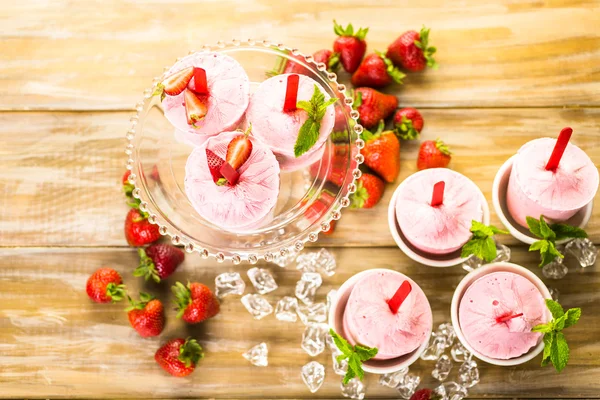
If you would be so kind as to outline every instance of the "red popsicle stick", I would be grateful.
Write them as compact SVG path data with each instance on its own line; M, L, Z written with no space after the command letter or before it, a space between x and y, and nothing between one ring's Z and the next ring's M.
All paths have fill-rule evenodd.
M299 75L295 74L287 76L287 82L285 98L283 112L291 112L296 110L297 99L299 80Z
M412 287L409 281L404 281L398 289L394 295L388 302L391 311L395 314L397 313L400 307L404 300L405 300L412 290Z
M206 71L202 68L194 67L194 90L197 94L204 95L208 94L208 88L207 84Z
M445 186L445 182L443 181L439 181L434 185L432 198L431 202L431 206L434 207L441 205L443 203L443 199Z
M548 162L546 166L546 170L555 171L558 167L561 159L573 132L571 128L567 127L562 129L560 133L552 153Z
M239 173L227 162L225 162L221 167L219 171L224 178L228 181L230 185L235 185L237 182L239 178Z
M508 315L496 318L496 322L498 323L502 323L507 321L511 319L523 316L523 313L518 313L520 314L510 315L510 314Z

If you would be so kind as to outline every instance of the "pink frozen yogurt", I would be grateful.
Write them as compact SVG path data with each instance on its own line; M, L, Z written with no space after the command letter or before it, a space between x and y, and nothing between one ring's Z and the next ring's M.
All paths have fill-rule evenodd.
M532 327L548 321L547 310L544 298L536 286L526 278L518 274L510 272L493 272L478 279L468 287L460 302L459 309L459 319L460 327L469 345L478 352L490 358L505 360L523 355L540 342L542 336L540 332L531 332ZM507 318L519 314L523 315L511 319Z
M178 61L166 74L167 76L190 66L205 68L209 93L207 98L208 108L206 116L196 123L196 128L187 123L183 92L176 96L166 96L163 102L166 118L180 131L177 136L182 141L199 146L208 138L221 132L235 129L239 124L249 104L250 92L249 78L241 65L232 57L218 53L194 53ZM188 85L194 86L194 77Z
M208 139L205 145L194 148L186 163L185 190L188 197L196 211L204 218L210 222L226 230L244 230L257 228L266 223L271 211L276 204L279 191L280 180L279 175L280 171L278 162L269 147L249 135L253 146L250 157L239 169L239 181L233 186L226 185L218 186L214 182L207 163L206 149L210 150L222 159L226 158L228 144L235 136L240 135L240 131L224 132Z
M482 196L480 190L470 179L459 173L446 168L434 168L420 171L408 177L401 185L396 204L396 217L402 233L413 246L422 251L433 254L449 254L461 248L471 237L470 227L473 220L481 222L483 218ZM445 181L444 201L440 206L432 207L431 203L434 185L440 181Z
M598 171L594 164L584 151L572 144L568 144L556 171L551 171L544 169L556 143L556 139L548 138L541 138L529 142L522 146L514 159L507 192L507 204L509 212L516 222L527 228L526 217L530 216L538 219L542 215L552 222L560 222L568 220L582 208L592 201L598 189L599 183L599 176Z
M378 348L378 353L374 359L383 360L399 357L414 351L428 339L432 328L432 312L428 301L422 289L412 280L399 272L378 270L367 274L356 283L348 299L343 318L344 337L353 345L358 344ZM412 290L400 307L396 315L391 311L388 302L394 295L402 283L407 280L411 284Z
M325 143L334 126L335 118L335 105L329 105L321 122L319 138L314 146L300 157L296 158L294 154L294 148L300 128L308 118L306 111L300 109L290 112L283 112L287 83L287 77L291 74L283 74L268 79L261 83L253 95L246 116L247 123L251 123L255 137L267 144L275 154L280 163L282 170L296 170L309 165L322 158ZM310 101L316 85L325 96L326 101L330 98L321 85L311 78L304 75L299 75L299 83L297 100Z

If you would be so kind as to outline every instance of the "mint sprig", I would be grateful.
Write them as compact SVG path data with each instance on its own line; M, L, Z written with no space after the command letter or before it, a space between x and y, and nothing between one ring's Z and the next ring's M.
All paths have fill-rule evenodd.
M529 216L525 217L531 233L541 239L531 244L528 251L539 251L541 257L540 268L550 263L557 257L564 258L564 256L556 247L556 241L571 238L587 238L587 234L583 229L565 224L555 224L549 225L545 220L542 214L538 220Z
M305 110L308 114L308 118L301 127L298 134L297 140L294 147L294 151L295 157L299 157L305 153L314 146L318 139L322 120L325 114L327 107L333 104L337 101L337 98L331 98L326 101L325 96L319 89L315 83L314 87L314 91L310 101L297 101L297 108Z
M361 381L364 377L364 371L362 367L363 362L371 359L376 356L378 352L378 348L371 348L357 344L354 347L332 329L330 329L330 334L332 337L336 346L342 353L342 354L337 357L337 361L340 362L346 358L348 361L348 369L346 374L343 379L343 383L346 384L353 378L358 377Z
M565 312L559 303L550 299L546 299L546 304L552 315L553 319L545 324L540 324L532 328L532 332L539 332L543 333L544 349L541 366L545 366L551 363L559 373L565 368L568 362L570 354L568 344L562 330L572 326L577 323L581 316L581 308L571 308Z
M473 234L470 240L462 247L461 256L464 258L473 255L487 262L493 261L497 255L497 251L493 236L496 234L508 234L509 232L490 225L488 226L478 221L472 220L472 225L470 230Z

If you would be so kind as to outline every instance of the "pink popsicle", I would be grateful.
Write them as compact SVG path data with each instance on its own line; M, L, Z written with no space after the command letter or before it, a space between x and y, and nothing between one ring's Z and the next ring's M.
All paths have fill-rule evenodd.
M541 333L531 332L531 328L536 325L547 322L547 310L543 296L534 284L521 275L510 272L493 272L478 279L467 289L459 304L459 321L461 329L467 341L475 350L488 357L496 359L510 359L526 353L541 340Z
M420 171L408 177L402 184L402 189L398 194L396 205L396 216L400 229L409 242L418 249L425 252L435 254L448 254L460 249L471 237L470 229L472 220L483 221L483 211L480 191L474 183L463 175L446 168L435 168ZM437 206L431 206L434 185L441 181L445 182L444 188L443 203Z
M372 271L356 283L348 299L343 318L344 336L353 345L359 343L366 346L378 348L378 353L375 359L382 360L394 358L407 354L417 349L424 341L428 340L432 325L432 312L428 301L422 289L412 280L399 272L389 271ZM408 281L412 289L399 308L397 313L393 313L388 303L404 281Z
M570 218L593 199L598 189L599 183L598 169L584 151L572 144L568 144L557 169L554 171L545 169L557 139L547 138L541 138L529 142L522 146L514 159L507 192L507 204L509 212L516 222L527 228L526 216L538 218L543 214L550 222L562 222Z
M249 104L250 92L249 79L243 67L232 57L218 53L194 53L178 61L167 73L168 75L191 66L203 68L206 73L208 88L208 111L204 118L196 123L197 128L187 124L183 93L176 96L166 96L163 102L166 117L181 133L182 138L187 142L196 145L200 145L209 137L224 131L232 130L238 126ZM192 78L188 87L194 87L194 78Z
M253 147L250 157L238 170L240 176L236 186L218 186L214 182L208 166L206 152L207 148L221 158L225 159L229 142L242 132L236 132L224 132L216 136L210 137L203 146L197 147L191 153L186 164L185 189L187 196L198 214L210 222L226 230L245 230L257 228L266 223L271 211L277 202L280 181L279 174L279 164L270 149L264 144L250 136Z
M253 95L246 116L247 123L252 123L254 136L268 145L275 154L280 163L282 170L295 170L312 164L322 156L324 150L323 146L332 130L335 120L335 105L330 105L327 109L322 121L317 142L309 151L296 159L294 152L294 148L300 128L307 119L307 113L301 109L290 112L285 112L284 107L287 79L290 74L283 74L268 79L261 84ZM314 84L324 93L326 100L330 98L321 85L311 78L304 75L299 75L299 80L297 100L309 101L314 91Z

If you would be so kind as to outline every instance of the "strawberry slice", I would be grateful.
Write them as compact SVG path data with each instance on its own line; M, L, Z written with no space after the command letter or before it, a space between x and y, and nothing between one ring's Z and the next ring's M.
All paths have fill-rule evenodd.
M207 107L205 103L195 94L189 90L185 90L184 95L184 102L186 111L187 121L189 125L196 127L195 123L199 121L204 118L207 113Z
M186 88L194 73L194 67L188 67L171 75L165 79L162 83L164 91L167 95L174 96L178 95L183 92Z
M244 164L248 159L252 151L252 143L246 134L242 134L237 136L233 138L229 144L227 149L226 162L230 164L232 168L236 170Z
M206 149L206 153L208 166L211 174L215 183L221 178L222 178L222 174L220 173L220 169L225 162L222 158L218 157L215 153L208 149Z

